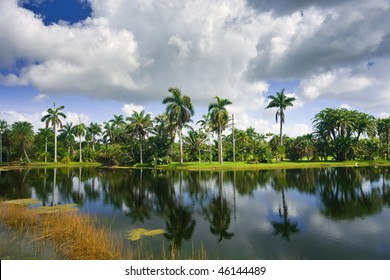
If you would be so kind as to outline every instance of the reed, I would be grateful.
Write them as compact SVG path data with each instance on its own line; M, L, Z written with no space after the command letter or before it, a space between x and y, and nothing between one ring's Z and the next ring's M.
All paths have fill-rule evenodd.
M89 215L73 211L46 211L30 209L25 204L11 203L0 201L0 211L1 209L0 222L5 226L16 231L19 234L27 235L34 242L49 241L55 248L58 254L64 259L79 260L104 260L137 259L150 260L156 258L151 251L143 245L143 242L137 242L130 245L124 242L122 238L113 234L110 230L99 223L97 218ZM163 243L162 255L162 259L207 259L206 252L203 246L200 251L195 253L195 249L189 256L182 256L173 248L166 249ZM64 209L73 209L68 207L64 207Z

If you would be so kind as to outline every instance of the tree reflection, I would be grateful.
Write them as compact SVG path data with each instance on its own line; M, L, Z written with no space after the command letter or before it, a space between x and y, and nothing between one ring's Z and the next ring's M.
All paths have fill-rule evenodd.
M382 208L382 195L380 189L370 185L370 190L364 190L363 185L362 170L355 168L338 168L331 172L327 172L326 177L322 180L319 181L320 189L320 195L322 203L321 214L332 219L344 219L351 220L357 218L361 218L379 212Z
M191 239L195 229L196 222L189 207L185 207L182 205L178 205L171 210L168 216L166 223L166 232L164 235L166 238L172 241L172 248L176 249L180 249L182 245L183 240L189 240Z
M281 220L275 221L270 221L274 231L273 234L278 235L280 234L283 239L290 241L290 237L292 234L299 233L298 223L293 221L289 218L288 207L286 202L284 188L286 188L288 185L286 177L286 170L276 170L274 173L274 179L271 184L272 184L274 189L281 191L282 195L282 207L279 206L279 216Z
M231 210L226 199L223 195L222 189L223 175L223 171L218 172L218 196L212 198L208 206L203 209L203 213L210 224L210 232L218 237L218 242L220 242L224 239L231 239L234 235L234 233L228 231L230 226L231 220Z

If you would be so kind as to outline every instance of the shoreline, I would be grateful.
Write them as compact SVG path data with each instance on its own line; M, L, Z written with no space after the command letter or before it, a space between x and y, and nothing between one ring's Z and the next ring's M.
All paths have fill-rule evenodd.
M141 166L136 164L135 166L104 166L99 163L83 163L73 162L69 164L55 163L34 162L21 164L16 163L0 165L0 171L4 171L21 169L44 168L66 168L89 167L95 167L109 169L146 169L169 170L205 171L233 171L238 170L242 171L249 170L264 170L287 169L325 168L330 167L350 167L385 166L383 167L390 166L390 161L384 160L380 160L376 161L347 161L343 162L329 161L321 161L315 162L307 161L293 162L289 161L266 163L260 163L252 164L244 162L226 162L222 165L218 162L207 163L191 162L181 164L176 162L155 166L145 164Z

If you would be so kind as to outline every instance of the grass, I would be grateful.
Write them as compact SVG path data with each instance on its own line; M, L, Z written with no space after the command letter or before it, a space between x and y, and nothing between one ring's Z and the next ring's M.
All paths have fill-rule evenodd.
M27 204L35 204L35 200L27 201L29 200L0 201L0 222L8 230L13 230L17 236L22 235L31 239L33 243L49 242L55 249L58 255L65 259L76 260L98 260L141 259L155 259L155 257L148 248L145 248L142 242L138 242L134 245L125 244L123 240L120 236L113 235L109 229L101 225L96 218L74 211L74 205L69 205L65 206L61 209L57 208L53 211L43 207L30 209ZM162 250L162 259L175 259L179 258L188 259L206 259L206 252L203 246L198 253L194 249L190 256L182 256L174 249L166 249L163 243ZM150 232L142 232L147 235L161 234L160 230ZM7 251L7 248L0 247L1 251ZM12 240L5 242L6 243L12 244Z
M252 164L244 162L224 162L222 165L218 162L211 162L213 163L206 162L202 163L196 162L190 162L181 164L177 162L174 162L166 165L162 165L158 166L159 169L172 170L254 170L277 169L288 169L311 168L338 167L373 166L390 166L390 161L383 160L379 161L347 161L343 162L329 161L314 162L310 161L302 161L296 162L286 161L280 162L264 163Z
M66 164L59 162L31 162L27 163L16 161L18 162L6 162L0 163L0 171L4 171L13 169L28 168L51 168L72 167L94 167L101 166L101 164L100 163L92 162L71 162Z

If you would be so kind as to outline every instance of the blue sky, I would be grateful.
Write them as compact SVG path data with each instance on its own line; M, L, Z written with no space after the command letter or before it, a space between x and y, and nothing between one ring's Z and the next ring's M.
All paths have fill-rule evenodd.
M168 93L169 86L177 87L192 98L195 108L194 122L201 118L216 95L233 101L228 111L234 113L238 128L255 127L259 133L278 132L278 125L275 121L275 110L264 110L267 104L267 96L283 89L297 99L293 108L287 108L285 130L288 135L297 136L311 131L311 121L315 114L327 107L345 107L366 112L378 117L388 117L390 112L390 82L388 78L390 66L390 4L389 0L269 1L264 0L172 1L67 0L0 0L0 37L0 118L10 123L21 120L29 120L36 128L43 127L39 117L54 103L65 106L67 121L102 122L111 119L114 113L126 115L144 109L156 116L165 110L161 102ZM351 6L360 8L351 11Z

